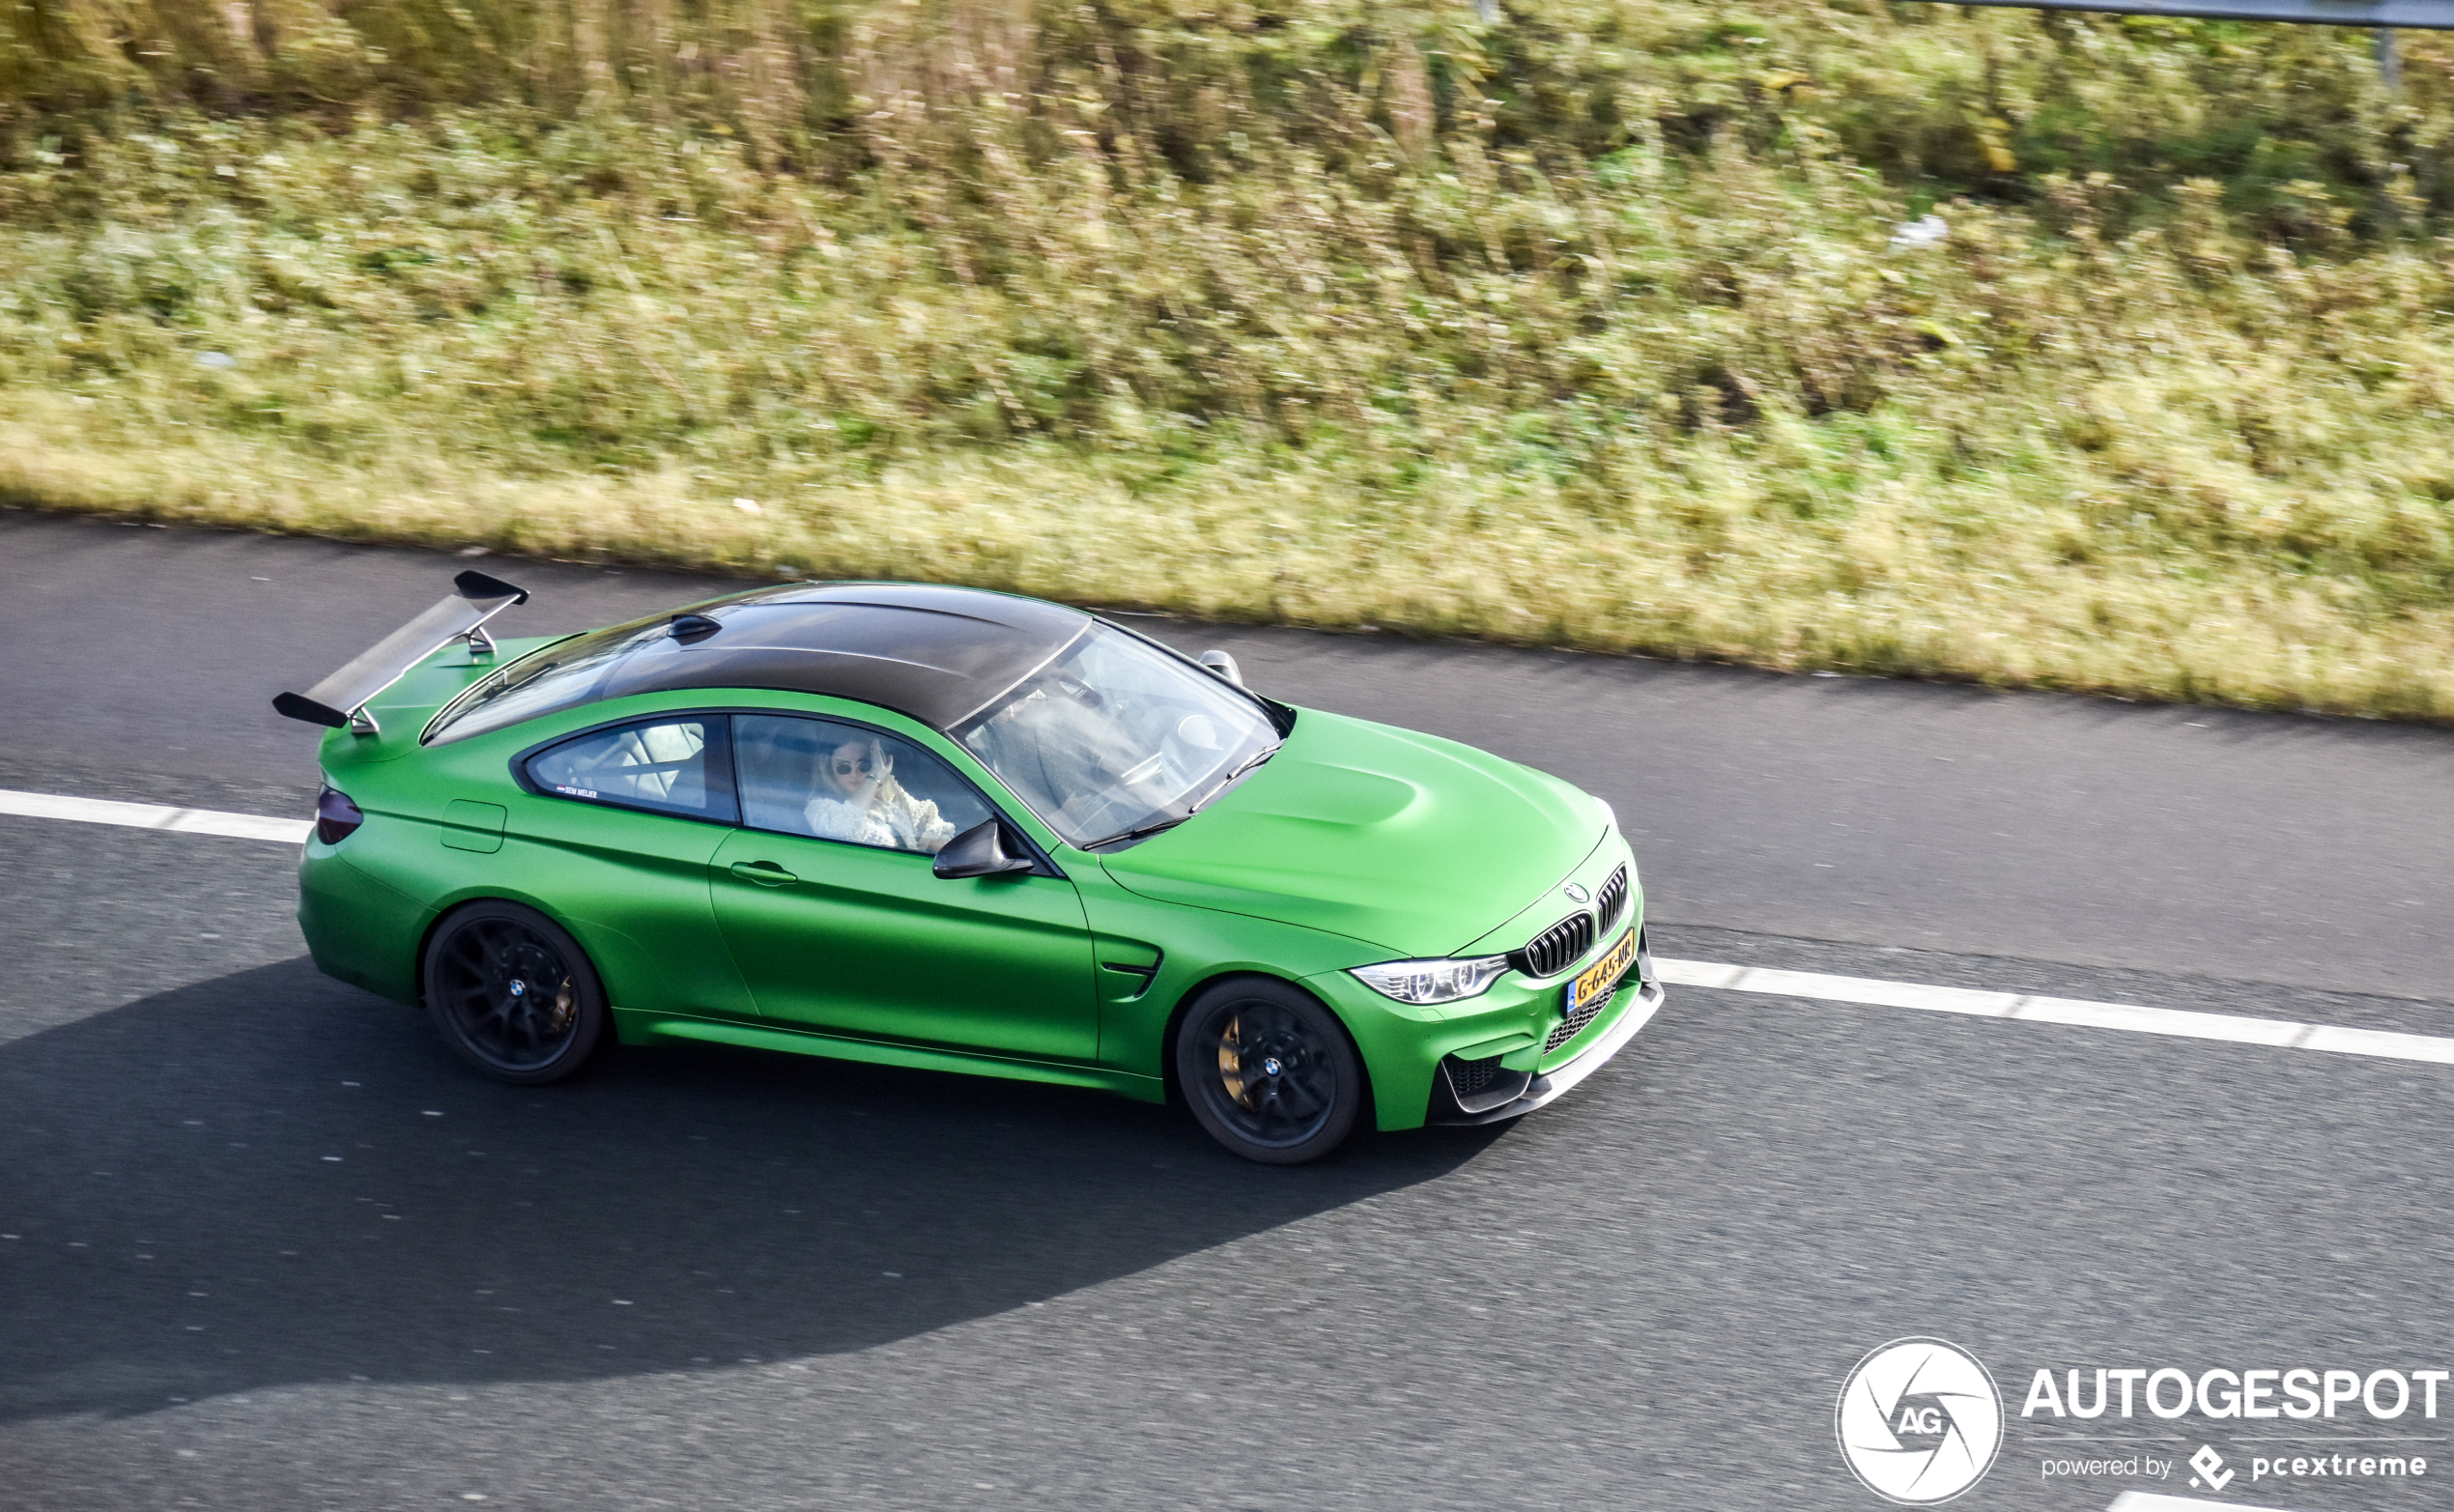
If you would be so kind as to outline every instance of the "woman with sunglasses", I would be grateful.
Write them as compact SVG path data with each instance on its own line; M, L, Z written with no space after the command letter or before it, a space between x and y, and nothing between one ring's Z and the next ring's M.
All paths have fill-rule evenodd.
M855 736L822 756L816 794L806 805L805 817L814 836L934 855L957 831L941 816L936 802L912 796L893 776L893 756L879 740Z

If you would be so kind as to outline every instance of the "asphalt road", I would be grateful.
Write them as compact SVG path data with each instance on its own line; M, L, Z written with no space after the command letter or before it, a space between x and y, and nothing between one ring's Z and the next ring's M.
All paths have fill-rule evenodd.
M1511 1130L1372 1137L1315 1169L1266 1171L1221 1155L1179 1114L1070 1092L719 1052L621 1052L570 1087L523 1093L464 1075L414 1014L316 976L300 956L282 846L0 817L0 1508L853 1507L1875 1508L1834 1446L1834 1397L1859 1355L1901 1334L1950 1338L1990 1365L2014 1415L2001 1459L1959 1507L2103 1507L2126 1486L2186 1494L2185 1476L2041 1477L2083 1429L2176 1461L2213 1441L2241 1473L2222 1500L2279 1507L2454 1507L2454 1429L2419 1419L2275 1425L2314 1450L2365 1434L2446 1457L2440 1480L2249 1483L2250 1425L2161 1420L2051 1424L2015 1415L2036 1367L2454 1367L2444 1279L2451 1068L1684 989L1605 1074ZM1146 620L1183 644L1223 644L1273 695L1452 734L1561 773L1612 800L1637 845L1663 954L2454 1034L2447 925L2454 737L2442 731ZM0 514L0 785L299 814L314 785L313 732L270 714L270 693L313 679L438 595L451 556ZM727 589L715 580L496 559L487 568L537 589L511 633L576 627Z

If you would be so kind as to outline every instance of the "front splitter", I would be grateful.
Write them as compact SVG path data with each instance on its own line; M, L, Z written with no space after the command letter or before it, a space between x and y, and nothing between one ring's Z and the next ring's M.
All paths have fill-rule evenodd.
M1549 1104L1585 1079L1619 1052L1656 1013L1666 999L1666 989L1658 980L1642 982L1636 998L1605 1035L1572 1060L1532 1079L1523 1095L1509 1102L1477 1114L1445 1116L1428 1121L1439 1127L1470 1127L1510 1121Z

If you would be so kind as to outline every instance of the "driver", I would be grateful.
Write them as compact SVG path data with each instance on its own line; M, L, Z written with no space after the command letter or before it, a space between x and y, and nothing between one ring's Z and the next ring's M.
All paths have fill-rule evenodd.
M841 744L822 758L816 793L805 806L805 818L815 836L871 845L935 854L956 832L954 825L942 817L934 801L915 798L893 777L893 756L877 739L855 737Z

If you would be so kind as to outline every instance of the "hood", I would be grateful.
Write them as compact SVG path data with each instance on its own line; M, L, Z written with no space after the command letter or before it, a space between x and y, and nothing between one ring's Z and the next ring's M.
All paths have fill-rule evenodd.
M1150 898L1300 925L1361 939L1407 957L1439 957L1480 938L1572 871L1605 835L1596 802L1564 782L1452 741L1308 709L1276 756L1184 824L1101 860L1118 884Z

